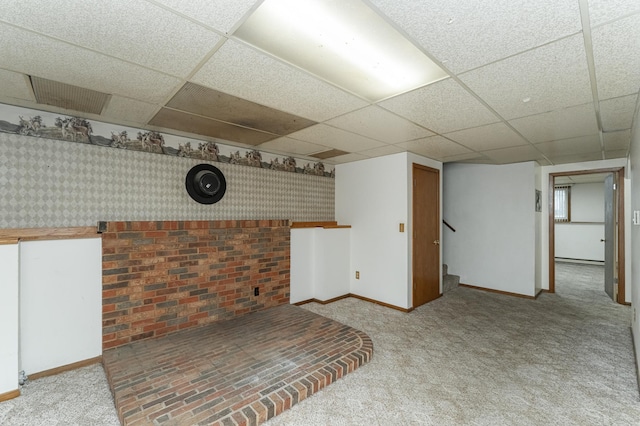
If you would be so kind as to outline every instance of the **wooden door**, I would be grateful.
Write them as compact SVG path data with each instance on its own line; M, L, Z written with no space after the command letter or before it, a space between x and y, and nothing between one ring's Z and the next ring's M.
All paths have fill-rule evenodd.
M413 215L412 219L413 237L413 306L414 308L440 297L440 241L439 170L419 165L413 163Z

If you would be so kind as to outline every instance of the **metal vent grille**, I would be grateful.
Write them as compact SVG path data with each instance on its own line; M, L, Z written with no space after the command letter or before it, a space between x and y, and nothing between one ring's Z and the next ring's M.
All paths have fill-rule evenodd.
M100 114L112 95L104 93L38 77L30 76L31 82L37 103L61 107L67 109L94 114Z
M333 150L325 151L310 155L313 157L320 159L326 159L336 157L342 155L348 154L350 153L345 151L334 149Z
M245 127L283 136L303 129L318 123L313 121L236 97L210 88L187 82L165 106L169 108Z

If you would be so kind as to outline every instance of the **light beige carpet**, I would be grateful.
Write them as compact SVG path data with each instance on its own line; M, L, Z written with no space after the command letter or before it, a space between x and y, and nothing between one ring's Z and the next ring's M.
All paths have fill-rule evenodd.
M543 294L535 301L459 287L435 301L406 314L354 299L347 299L328 305L308 304L306 308L364 331L373 339L374 355L371 362L268 422L269 426L294 425L640 425L640 407L629 325L630 308L612 303L601 290L602 266L558 264L557 294ZM0 404L0 425L117 425L117 418L101 366L96 366L28 383L23 389L23 396Z

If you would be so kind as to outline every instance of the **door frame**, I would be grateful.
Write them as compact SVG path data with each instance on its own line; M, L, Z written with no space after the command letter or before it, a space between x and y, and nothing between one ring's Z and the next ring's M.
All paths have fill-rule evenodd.
M555 222L554 213L555 209L554 194L554 187L555 177L604 173L613 173L617 194L616 204L617 216L617 248L618 256L616 269L618 278L618 291L616 303L626 304L625 297L625 234L624 209L625 205L624 188L624 167L616 167L614 168L608 168L565 172L549 173L548 199L549 243L548 257L549 271L549 293L555 293Z
M415 201L415 186L414 169L420 169L437 174L438 185L437 183L436 206L437 215L436 228L439 242L438 247L438 298L442 296L442 240L441 211L441 175L442 171L438 169L413 162L411 170L411 195L412 199L411 220L411 304L411 310L416 309L415 296L415 258L414 254L415 248L415 239L413 238L414 232L416 210Z

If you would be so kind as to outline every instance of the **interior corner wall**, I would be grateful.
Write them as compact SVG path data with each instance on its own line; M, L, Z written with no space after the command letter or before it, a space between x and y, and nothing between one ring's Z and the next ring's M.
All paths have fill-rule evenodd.
M629 239L631 243L631 248L627 255L627 264L631 264L631 271L629 280L631 291L631 300L633 312L632 319L632 327L634 339L636 360L636 365L640 365L640 319L637 314L637 309L640 305L640 262L631 262L631 259L637 259L640 254L640 225L634 225L629 222ZM629 161L630 169L628 173L630 179L629 183L631 199L630 201L631 207L630 211L640 211L640 107L637 106L631 137L631 142L630 157Z
M443 166L439 162L409 153L390 155L336 166L336 219L339 224L351 225L351 250L350 293L405 309L412 307L411 278L411 254L412 164L416 163L440 170ZM405 224L405 232L399 232L400 223ZM355 271L360 271L360 279L355 279Z
M579 171L604 169L624 167L627 165L627 159L618 159L573 163L542 167L542 229L540 235L541 256L543 260L540 266L540 273L542 280L542 288L546 290L549 289L549 265L548 261L549 255L549 210L550 206L549 199L549 175L553 173L559 173ZM627 252L627 258L626 267L629 272L631 255ZM628 227L626 227L625 238L630 238ZM626 199L625 206L629 204L630 200Z
M402 308L409 308L408 302L407 233L398 232L400 223L408 223L407 179L407 158L406 153L392 155L343 164L336 166L336 219L339 224L351 225L351 263L350 293ZM360 279L355 279L355 271L360 271Z
M536 257L535 222L535 190L535 171L533 162L506 165L444 164L444 219L456 229L456 233L448 232L444 234L444 261L452 274L459 275L462 283L485 288L529 296L535 296L535 261Z
M190 198L185 189L185 178L188 171L202 160L134 151L6 133L0 133L0 182L6 182L0 192L0 228L19 228L95 226L98 221L201 220L244 220L289 219L295 221L334 221L334 190L335 182L332 178L223 163L214 163L225 175L227 182L227 192L221 201L213 205L199 204Z

